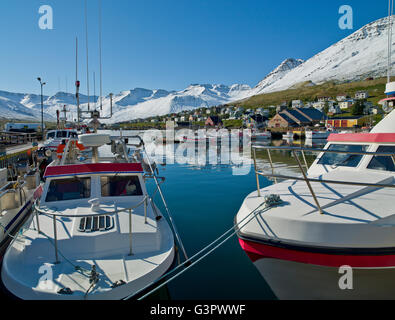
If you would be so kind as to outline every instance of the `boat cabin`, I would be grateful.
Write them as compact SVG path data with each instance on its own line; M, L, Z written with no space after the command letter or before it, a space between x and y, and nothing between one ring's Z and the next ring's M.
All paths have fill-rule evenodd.
M44 176L46 180L41 201L41 205L51 206L51 203L63 204L67 207L67 202L79 200L89 202L89 200L96 199L101 202L107 202L110 200L122 199L122 197L128 197L130 202L130 197L142 197L146 192L142 178L143 170L140 163L91 163L87 164L79 164L63 166L48 166Z
M336 153L322 152L313 163L308 172L309 175L316 176L321 175L327 172L340 168L347 170L367 170L373 172L383 173L383 171L395 173L395 161L391 156L347 154L348 153ZM368 152L381 154L390 153L395 153L395 133L357 133L355 134L331 134L328 139L328 143L325 148L326 150L348 152Z

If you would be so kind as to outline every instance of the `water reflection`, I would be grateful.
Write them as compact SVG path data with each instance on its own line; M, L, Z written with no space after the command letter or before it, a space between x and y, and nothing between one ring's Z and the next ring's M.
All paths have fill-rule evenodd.
M232 175L246 175L253 172L253 168L252 145L273 146L297 146L311 148L323 148L326 143L326 139L303 140L290 138L286 139L273 140L267 139L252 141L247 137L239 139L234 139L231 135L219 137L215 139L211 138L172 144L165 144L156 140L154 136L148 135L146 131L137 131L131 130L122 132L123 136L139 135L144 137L147 151L151 160L163 167L170 165L176 165L185 167L192 170L211 170L220 171L232 169ZM283 150L271 150L271 157L277 173L283 174L300 173L296 159L291 151ZM258 170L271 171L271 167L267 150L256 150ZM307 163L309 167L315 160L317 153L309 152L305 152ZM104 131L114 136L118 136L122 133L118 131Z

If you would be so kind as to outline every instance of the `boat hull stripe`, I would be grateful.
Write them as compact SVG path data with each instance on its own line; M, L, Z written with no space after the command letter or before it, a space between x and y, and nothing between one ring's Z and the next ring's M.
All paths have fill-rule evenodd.
M328 141L331 142L353 142L376 143L394 143L395 139L395 133L344 133L340 134L332 134L328 137Z
M143 171L142 167L140 163L93 163L89 164L84 164L61 166L47 166L44 177L46 178L50 177L61 176L80 175L91 174L99 174L122 173L142 173Z
M273 244L265 244L239 238L240 245L250 258L254 262L263 258L273 258L283 260L316 265L332 267L339 267L345 265L353 267L367 268L390 267L395 267L395 253L380 254L333 254L314 252L308 251L308 247L303 248L303 250L288 249L286 248L276 246Z

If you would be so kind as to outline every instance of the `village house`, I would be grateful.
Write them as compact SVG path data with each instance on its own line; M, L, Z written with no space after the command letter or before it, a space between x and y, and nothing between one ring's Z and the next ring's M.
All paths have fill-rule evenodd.
M286 107L288 106L280 105L276 107L276 113L279 113L284 110L288 108Z
M355 93L355 99L365 99L369 98L369 94L368 91L359 91Z
M316 109L308 108L298 108L290 110L288 109L282 111L279 113L269 121L268 126L270 128L276 128L283 127L281 128L294 127L298 127L312 125L314 125L327 118L324 113Z
M316 109L322 112L323 111L326 104L325 102L314 102L312 105L314 109Z
M342 110L350 108L353 104L353 100L347 100L339 102L339 106L341 110L342 108Z
M380 108L376 106L372 106L369 111L369 114L378 115L376 114L381 114L383 113L381 109Z
M256 114L249 117L243 121L244 126L251 129L261 129L265 127L266 127L268 119L268 118L263 116L259 114Z
M373 103L368 101L367 100L364 104L364 108L363 113L366 115L370 114L370 110L373 106Z
M270 117L269 116L270 113L268 109L262 108L257 108L256 110L256 114L259 114L266 117Z
M330 99L331 98L326 96L322 96L317 98L318 102L328 102Z
M347 94L343 93L342 94L338 94L336 97L336 100L339 102L347 100L348 96Z
M348 117L336 118L328 119L325 121L326 127L339 128L347 128L362 127L366 125L369 121L369 117L365 116L354 116L352 117Z
M333 115L342 113L341 108L337 105L333 105L329 107L328 112L327 114L329 115Z
M304 105L302 101L300 100L292 100L292 108L300 108L304 107Z
M230 115L229 119L231 120L240 119L242 116L243 115L241 111L232 111L230 114Z
M216 127L221 127L223 124L221 119L217 116L209 116L205 122L205 126Z

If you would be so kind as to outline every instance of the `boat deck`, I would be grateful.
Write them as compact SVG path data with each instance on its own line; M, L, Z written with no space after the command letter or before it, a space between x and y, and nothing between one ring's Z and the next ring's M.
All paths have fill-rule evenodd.
M287 180L261 190L261 197L258 197L257 192L251 193L244 202L237 217L237 222L246 216L263 202L266 195L275 194L279 195L283 201L282 205L272 208L262 213L240 230L243 235L260 238L264 236L271 239L291 239L295 242L322 244L335 246L366 247L373 247L377 244L392 246L395 240L395 213L393 209L393 201L395 194L394 188L379 188L310 182L324 214L320 214L314 201L313 197L304 181L291 181ZM320 177L329 180L339 180L369 183L394 184L394 176L389 174L371 173L361 173L357 175L351 170L342 169L329 172Z
M68 288L74 293L70 296L65 294L64 299L82 299L91 285L89 276L92 265L96 265L96 271L100 274L99 281L87 299L120 299L142 288L148 283L156 279L170 267L174 259L174 239L170 228L165 219L157 221L152 210L148 210L147 219L147 224L144 223L144 208L135 209L132 215L132 255L130 255L129 221L129 213L123 212L114 215L114 228L99 235L98 232L77 232L79 218L57 217L57 241L59 257L59 263L55 263L56 260L54 242L48 238L53 236L52 224L45 220L54 219L50 216L40 215L40 230L42 234L37 237L37 231L32 229L26 230L23 235L14 242L7 253L8 257L4 266L11 276L7 281L18 287L34 288L29 295L21 298L38 299L59 299L58 291L63 288ZM39 270L45 265L51 268L54 280L50 282L50 287L44 289L40 287L40 279L42 275ZM67 209L65 214L70 215L74 214L81 215L90 208ZM114 211L114 206L101 204L101 209L104 213ZM115 289L111 288L115 283L123 280L127 285ZM75 269L76 265L87 271L83 273ZM35 217L29 222L31 226L36 226ZM18 275L18 281L13 280L12 275ZM118 211L123 206L118 204Z

